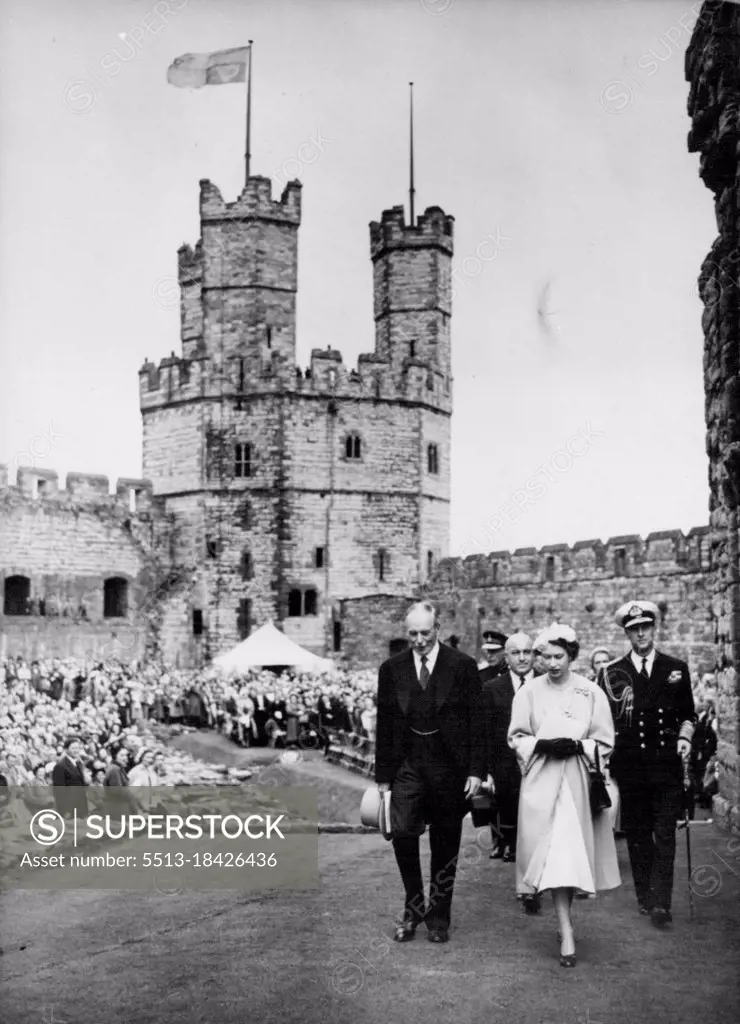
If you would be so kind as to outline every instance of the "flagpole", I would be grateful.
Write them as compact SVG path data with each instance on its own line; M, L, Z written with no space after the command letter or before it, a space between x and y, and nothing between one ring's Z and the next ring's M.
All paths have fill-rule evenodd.
M415 215L414 198L415 194L414 181L414 154L413 131L413 82L410 82L410 177L409 199L410 203L410 226L415 227Z
M253 40L248 41L249 46L247 88L246 128L245 174L245 187L248 183L250 174L250 165L251 153L250 149L251 143L251 89L252 67L252 50Z

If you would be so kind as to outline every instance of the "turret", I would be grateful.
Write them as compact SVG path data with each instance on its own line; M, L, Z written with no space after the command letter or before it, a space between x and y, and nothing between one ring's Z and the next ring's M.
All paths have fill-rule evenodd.
M451 393L450 325L451 311L451 263L453 252L453 217L445 214L439 207L429 207L414 225L406 225L403 207L397 206L383 212L381 221L370 224L371 256L374 267L374 291L375 347L376 355L389 361L397 374L407 373L410 367L417 366L440 377L440 393ZM428 384L423 371L418 376Z

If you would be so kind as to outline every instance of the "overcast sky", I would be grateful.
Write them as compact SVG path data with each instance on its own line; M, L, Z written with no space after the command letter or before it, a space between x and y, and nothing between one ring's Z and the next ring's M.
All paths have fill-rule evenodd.
M29 445L41 467L117 476L141 475L138 371L145 357L157 361L179 347L179 312L169 301L178 245L198 240L198 179L210 178L231 202L243 187L245 92L243 84L184 91L166 85L167 66L178 55L254 43L252 172L280 179L297 175L303 183L304 216L299 238L298 362L307 365L312 347L337 347L349 365L374 346L368 222L407 198L407 82L416 81L416 212L436 204L455 217L454 389L451 553L510 548L706 524L707 468L704 447L701 310L695 280L716 232L711 195L698 178L698 157L688 153L684 54L700 4L673 0L202 0L26 0L3 8L0 50L1 177L0 294L1 365L0 462L29 465Z

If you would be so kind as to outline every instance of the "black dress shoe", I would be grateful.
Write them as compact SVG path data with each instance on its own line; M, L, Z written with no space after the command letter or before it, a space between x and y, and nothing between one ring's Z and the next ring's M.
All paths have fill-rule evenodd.
M504 862L509 863L514 862L516 859L515 849L511 846L507 845L504 849L502 858Z
M650 911L651 923L657 928L662 929L668 924L672 922L672 915L667 909L660 907L655 907Z
M414 921L405 921L396 927L393 937L394 942L409 942L414 939L417 925Z
M489 859L501 859L504 855L504 848L499 845L493 849L489 856Z
M428 933L428 941L435 943L445 943L449 941L449 936L447 928L429 928Z

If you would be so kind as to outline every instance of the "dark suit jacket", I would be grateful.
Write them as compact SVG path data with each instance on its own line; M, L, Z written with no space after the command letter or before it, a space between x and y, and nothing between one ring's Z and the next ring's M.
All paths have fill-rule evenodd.
M78 817L86 818L88 811L86 788L86 783L80 766L65 754L60 759L55 765L52 771L52 783L57 811L63 816L71 816L76 808Z
M471 657L441 643L431 679L435 683L440 736L461 776L486 777L486 753L485 730L481 706L481 688L476 663ZM417 678L412 649L407 649L384 662L380 669L378 685L375 778L377 783L391 783L408 753L411 736L407 715L413 681Z
M507 671L483 683L482 690L482 703L486 729L488 773L492 775L497 789L512 783L518 786L521 779L521 773L515 752L508 746L507 735L511 720L512 705L515 694L510 671Z
M493 665L488 664L479 669L479 677L482 684L498 679L505 675L508 677L509 669L505 660Z
M674 770L677 775L682 775L681 760L677 753L678 734L682 723L686 721L695 722L696 718L689 671L687 663L657 650L649 681L644 680L636 669L629 654L607 665L599 672L598 683L607 695L615 724L615 746L610 761L610 768L617 781L626 775L640 774L652 764ZM626 696L632 688L632 713Z

